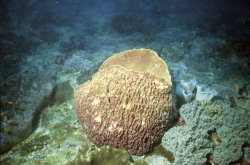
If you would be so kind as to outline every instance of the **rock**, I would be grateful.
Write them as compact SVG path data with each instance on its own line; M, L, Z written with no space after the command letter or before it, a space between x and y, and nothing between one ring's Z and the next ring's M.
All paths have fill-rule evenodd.
M3 111L7 114L1 117L1 138L5 140L0 144L1 153L5 152L12 148L12 147L26 138L31 134L37 125L38 120L37 119L41 110L49 103L53 93L53 90L56 85L56 78L55 74L58 69L57 67L50 66L43 71L38 72L37 68L30 68L30 70L11 76L8 79L1 83L1 88L4 89L4 92L0 99L12 100L13 104L6 106L1 109ZM13 122L8 122L9 119L13 120Z
M245 109L248 110L249 115L250 113L250 82L248 81L247 81L243 83L241 87L240 88L237 84L236 86L235 84L236 92L231 98L231 101L234 106L237 106Z
M171 164L167 159L162 156L156 155L151 155L153 156L148 156L145 160L148 164L149 165L171 165Z
M174 68L172 71L173 77L172 75L174 87L175 86L176 86L175 90L177 106L180 107L185 104L190 102L194 100L200 101L205 100L209 101L213 99L218 94L216 90L214 89L207 88L205 85L201 84L193 78L193 76L185 71L186 70L183 70L181 66L178 66L178 68Z
M196 86L197 90L195 100L200 101L204 100L209 101L211 101L213 97L214 98L218 94L216 90L212 89L206 88L202 85L198 85Z
M187 103L191 102L194 98L195 96L195 92L197 81L193 80L186 81L182 80L181 79L180 83L177 84L176 91L177 100L178 106L180 106L186 103Z

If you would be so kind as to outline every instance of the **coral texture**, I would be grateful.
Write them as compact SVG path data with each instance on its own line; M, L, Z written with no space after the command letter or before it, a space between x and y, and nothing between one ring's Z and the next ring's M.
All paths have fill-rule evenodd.
M111 64L116 55L107 60L98 72L93 76L92 81L88 81L75 89L75 107L77 115L82 125L84 131L92 142L98 145L110 145L114 147L127 149L130 154L141 155L151 150L156 143L160 141L169 122L169 116L173 111L171 91L171 84L167 83L171 80L170 75L167 75L168 71L162 71L160 76L152 73L155 70L151 71L143 72L142 67L148 68L139 62L139 59L143 59L143 56L151 58L148 54L154 52L144 49L138 49L140 50L124 51L130 55L135 51L134 63L128 62L129 66L128 68L123 59L119 61L124 63L123 66ZM158 56L154 56L159 59L157 63L166 67L162 68L167 68ZM121 54L117 54L119 60ZM134 64L138 62L138 66ZM122 56L125 54L122 51ZM135 68L134 71L130 69Z
M146 72L159 76L159 78L162 78L166 80L169 85L172 85L171 78L170 74L169 73L167 65L157 54L157 53L149 49L131 49L133 50L128 50L114 55L109 58L100 66L100 70L101 70L110 66L115 65L119 65L129 70L132 70L138 72Z
M180 114L186 122L186 126L180 126L174 127L167 131L164 135L162 139L162 144L164 148L165 148L174 154L175 160L174 164L178 165L181 164L191 164L198 165L205 164L210 161L211 164L215 163L219 165L229 164L231 162L238 160L243 156L243 152L241 150L243 144L247 143L249 144L250 135L249 118L246 111L243 109L232 109L225 103L217 101L217 102L202 101L202 102L195 101L190 103L183 105L180 110ZM208 157L213 158L209 160Z

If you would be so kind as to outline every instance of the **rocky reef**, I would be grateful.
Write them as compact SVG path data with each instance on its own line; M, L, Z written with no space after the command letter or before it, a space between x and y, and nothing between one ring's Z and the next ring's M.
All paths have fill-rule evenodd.
M250 66L249 29L250 21L249 6L245 0L233 1L224 0L218 1L199 1L195 0L185 1L158 0L157 2L150 0L141 1L137 0L116 1L108 0L73 0L56 1L46 0L41 1L35 0L2 0L0 4L0 38L0 164L27 164L58 164L63 165L70 164L99 165L106 164L157 165L187 165L191 164L206 165L247 165L250 161L249 131L250 101ZM105 102L104 106L116 99L120 109L125 110L130 109L133 113L122 112L127 115L123 121L130 123L129 127L130 131L124 133L123 138L137 143L134 150L139 152L142 156L137 156L127 148L117 145L109 146L101 145L110 143L102 143L96 146L88 136L89 132L82 130L82 124L75 112L74 97L74 88L88 81L93 80L101 86L98 90L106 94L112 90L117 92L114 99L103 99L96 94L93 98L88 97L90 105ZM168 121L167 112L157 114L154 110L159 108L148 104L157 98L142 99L146 92L140 90L136 91L137 97L130 95L123 99L120 94L130 94L136 85L148 92L153 85L154 97L164 86L164 80L158 78L153 80L151 73L139 74L127 66L141 63L140 68L154 68L155 61L148 65L147 60L142 58L140 62L130 58L123 67L124 58L114 62L120 66L111 69L103 68L98 70L101 64L112 55L128 50L141 48L153 49L167 64L169 73L171 77L171 99L168 93L163 95L172 101L173 106L177 105L172 121ZM114 132L126 123L119 125L109 120L122 115L118 113L105 121L107 133ZM114 81L111 77L127 77L123 75L129 75L131 82L142 78L140 83L134 83L131 88L119 78ZM93 112L84 117L98 122L100 118L87 118L96 115L94 111L101 112L93 108ZM158 75L166 72L165 68L160 68L153 74ZM125 84L125 89L116 88L118 81ZM148 141L153 137L157 137L158 145ZM151 108L152 115L147 113L145 104ZM159 127L168 125L158 135ZM112 143L121 143L120 138L114 139ZM137 120L142 118L145 113L148 120ZM137 135L142 133L143 137L138 140ZM101 73L105 73L106 79L102 79ZM95 76L104 81L95 81ZM112 84L109 89L106 84ZM131 102L135 105L133 110ZM126 149L118 149L113 147L118 147Z

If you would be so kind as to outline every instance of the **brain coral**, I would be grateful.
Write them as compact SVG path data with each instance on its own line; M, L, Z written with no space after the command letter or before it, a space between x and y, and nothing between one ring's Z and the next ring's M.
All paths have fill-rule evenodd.
M119 53L111 57L104 62L97 73L93 76L91 81L88 81L76 88L74 96L76 113L82 125L84 132L87 134L90 141L97 145L110 145L114 147L127 149L130 154L141 155L151 150L156 143L160 141L168 124L170 119L169 115L173 112L173 108L171 90L171 78L167 69L166 63L158 57L154 51L146 49L135 49Z

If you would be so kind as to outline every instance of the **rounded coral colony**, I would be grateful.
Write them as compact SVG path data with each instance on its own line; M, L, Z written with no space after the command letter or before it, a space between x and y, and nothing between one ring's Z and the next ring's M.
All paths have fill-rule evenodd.
M91 81L86 82L75 89L74 94L75 108L77 116L82 125L83 130L87 135L90 141L99 146L104 145L109 145L118 148L126 149L130 154L137 155L142 155L153 149L154 145L160 141L169 124L170 116L173 111L173 107L171 91L172 84L170 75L166 63L154 51L147 49L133 49L116 54L105 61L101 66L98 72L93 76Z

